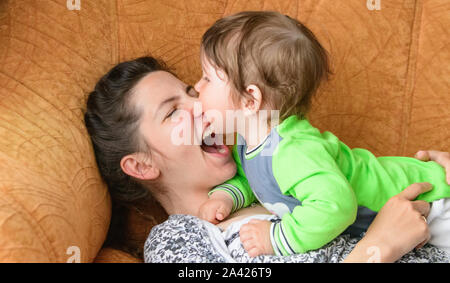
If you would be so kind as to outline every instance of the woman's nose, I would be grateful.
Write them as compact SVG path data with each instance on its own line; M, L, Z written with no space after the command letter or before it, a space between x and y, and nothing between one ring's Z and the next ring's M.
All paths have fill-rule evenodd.
M196 97L189 97L187 103L186 101L186 105L185 109L195 118L201 116L203 111L201 101Z

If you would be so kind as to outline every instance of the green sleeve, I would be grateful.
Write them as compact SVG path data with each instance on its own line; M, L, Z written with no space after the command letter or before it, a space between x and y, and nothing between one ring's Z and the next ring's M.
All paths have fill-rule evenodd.
M357 210L357 201L354 193L349 183L338 167L330 153L319 143L315 141L286 139L281 141L273 157L273 172L283 194L291 195L303 203L293 209L292 213L283 214L282 221L271 225L271 241L277 254L286 255L296 253L302 253L322 247L340 234L355 221Z
M224 191L230 194L233 199L233 206L232 213L255 202L256 198L250 186L243 170L237 149L237 145L234 145L232 151L233 157L236 163L237 169L235 176L231 179L216 187L210 191L209 195L218 190Z

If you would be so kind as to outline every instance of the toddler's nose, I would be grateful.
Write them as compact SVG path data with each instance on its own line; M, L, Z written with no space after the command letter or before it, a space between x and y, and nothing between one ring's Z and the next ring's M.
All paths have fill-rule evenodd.
M194 89L200 94L201 86L201 80L200 80L194 85Z

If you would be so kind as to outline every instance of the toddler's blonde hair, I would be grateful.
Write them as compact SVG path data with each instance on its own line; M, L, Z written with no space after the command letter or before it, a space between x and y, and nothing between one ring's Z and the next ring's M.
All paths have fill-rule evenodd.
M201 55L213 66L224 71L230 81L234 103L239 102L242 96L249 96L245 89L252 84L259 87L263 95L262 105L267 105L272 109L280 110L280 121L292 115L297 115L300 119L304 119L310 105L312 96L316 91L322 79L327 79L331 72L329 67L327 51L323 48L314 35L308 28L298 21L277 12L263 11L248 11L235 14L221 19L208 29L202 38Z

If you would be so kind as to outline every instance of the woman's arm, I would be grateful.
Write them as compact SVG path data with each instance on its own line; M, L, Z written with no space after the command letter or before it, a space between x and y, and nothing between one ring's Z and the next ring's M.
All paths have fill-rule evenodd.
M382 208L369 228L363 239L357 244L353 250L343 262L394 262L419 244L427 241L429 237L428 226L423 216L427 216L431 207L424 201L413 201L418 195L431 190L431 184L427 183L417 183L408 187L398 195L391 198Z
M428 230L428 226L425 220L422 216L427 216L430 208L428 203L420 201L413 201L419 194L427 191L432 188L428 183L412 184L398 195L390 199L380 211L364 237L355 247L353 251L348 255L344 262L394 262L415 247L421 247L427 242L430 236ZM447 181L450 185L450 153L430 150L428 151L420 151L416 153L415 157L423 161L435 161L445 168Z

